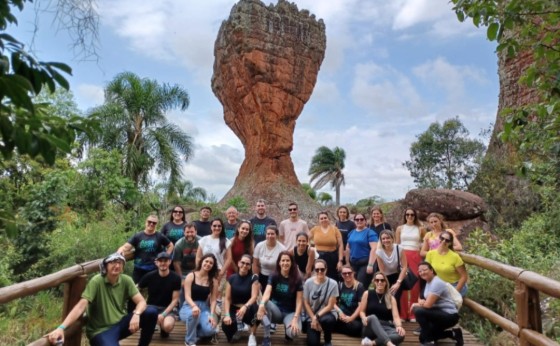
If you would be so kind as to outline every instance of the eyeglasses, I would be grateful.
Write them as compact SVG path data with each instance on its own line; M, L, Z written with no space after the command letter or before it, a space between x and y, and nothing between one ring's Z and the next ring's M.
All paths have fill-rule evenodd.
M439 237L440 241L443 241L447 243L451 243L451 239L441 236Z
M173 213L182 214L183 214L183 211L179 210L173 210Z
M352 274L354 272L342 272L341 274L344 276L348 276Z
M374 282L378 283L381 282L385 282L385 279L374 279Z
M157 225L158 222L156 221L148 221L150 220L146 221L148 225L155 225L153 226Z
M415 214L411 213L407 213L404 215L409 216L415 216Z
M247 266L251 266L251 263L249 262L240 261L239 263L242 265Z
M321 272L325 272L326 270L326 268L315 268L315 271L319 273Z
M297 211L297 208L289 208L288 211L292 212L293 211Z
M358 222L363 221L365 221L365 218L355 218L354 220Z

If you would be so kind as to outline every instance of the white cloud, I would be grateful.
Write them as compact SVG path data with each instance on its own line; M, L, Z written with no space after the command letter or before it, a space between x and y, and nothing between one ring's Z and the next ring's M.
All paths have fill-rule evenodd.
M80 105L82 109L86 110L93 107L103 104L104 100L104 91L103 87L97 85L89 84L78 84L73 90L76 98L76 102Z
M452 15L449 1L445 0L408 0L406 1L400 1L400 6L394 20L393 29L398 30L406 29L421 23L437 21L443 17Z

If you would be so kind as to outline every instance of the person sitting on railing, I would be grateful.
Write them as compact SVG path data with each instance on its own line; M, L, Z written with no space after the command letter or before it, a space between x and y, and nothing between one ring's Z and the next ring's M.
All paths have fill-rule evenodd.
M440 279L453 285L462 296L465 297L467 293L467 286L468 274L462 258L454 250L454 237L452 233L447 231L444 231L439 235L440 243L437 249L429 251L426 256L426 262L429 262L437 272Z
M451 338L455 340L457 346L461 346L464 344L463 340L462 329L458 328L449 329L458 323L459 319L458 311L454 301L446 283L437 276L435 271L431 264L427 262L421 262L418 267L418 271L420 278L426 281L426 285L424 289L424 295L425 299L421 299L411 307L418 322L421 328L419 339L420 343L427 346L432 345L438 340L446 338Z
M131 277L122 274L126 259L120 253L114 253L103 260L100 264L100 274L94 276L89 282L83 292L80 300L60 325L47 335L49 343L54 344L64 341L64 330L80 318L87 309L86 334L92 346L103 345L118 345L118 341L127 337L140 329L142 329L138 346L146 346L150 344L158 318L156 308L148 307L143 297L139 292ZM127 313L126 303L130 299L136 304L133 313Z

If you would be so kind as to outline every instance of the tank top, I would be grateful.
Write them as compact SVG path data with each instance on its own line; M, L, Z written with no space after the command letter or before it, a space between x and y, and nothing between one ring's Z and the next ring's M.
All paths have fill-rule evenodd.
M410 250L419 251L421 242L420 233L418 226L414 225L410 225L404 224L401 228L401 234L400 236L401 242L400 244L402 248L406 250Z
M303 255L299 255L297 250L297 246L293 248L294 256L294 260L296 263L299 269L302 273L306 273L306 269L308 261L308 254L309 246L307 246L305 251Z
M196 276L193 272L193 276L194 276L191 288L191 297L193 301L206 301L208 298L210 294L210 288L209 286L205 286L199 285L196 283Z
M391 310L386 308L385 302L384 295L379 298L379 296L374 289L368 290L368 295L366 309L366 316L373 315L377 316L379 320L388 321L392 321L393 319Z

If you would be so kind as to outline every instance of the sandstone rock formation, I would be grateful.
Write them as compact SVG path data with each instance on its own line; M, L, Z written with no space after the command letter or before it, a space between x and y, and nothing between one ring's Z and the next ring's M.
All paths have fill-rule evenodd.
M313 217L318 207L301 188L290 155L293 148L293 135L296 121L313 90L326 48L325 24L306 10L299 11L296 5L282 0L276 5L265 6L260 0L240 0L232 9L228 20L222 23L215 44L214 53L215 57L212 87L214 93L223 105L225 122L240 139L245 149L245 158L233 187L224 197L223 202L234 196L243 196L251 205L259 198L266 198L272 206L271 214L275 214L275 208L284 212L288 201L293 200L311 209L303 211Z
M468 192L455 190L439 189L415 189L408 192L404 199L393 204L393 208L386 215L387 221L391 224L394 230L399 225L403 224L403 216L407 208L412 208L416 210L419 218L427 227L426 218L431 212L436 212L441 214L445 217L447 225L456 231L461 241L465 239L471 231L480 228L487 232L491 231L483 215L487 210L487 206L483 199L478 196Z

